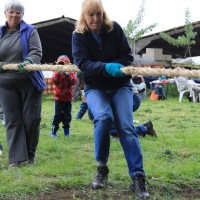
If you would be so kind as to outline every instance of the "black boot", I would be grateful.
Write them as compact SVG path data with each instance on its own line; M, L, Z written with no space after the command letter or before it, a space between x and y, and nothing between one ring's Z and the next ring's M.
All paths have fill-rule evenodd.
M97 168L97 174L91 185L92 189L102 189L106 187L108 177L109 171L108 167L106 166L100 166L100 164Z
M148 191L146 187L146 183L147 181L145 180L145 176L141 174L136 174L132 179L132 181L130 187L129 187L132 192L134 192L136 197L143 198L148 198L150 196Z
M153 137L157 137L156 133L153 127L153 125L150 119L149 122L148 120L145 124L144 122L144 125L147 129L147 133L145 133Z

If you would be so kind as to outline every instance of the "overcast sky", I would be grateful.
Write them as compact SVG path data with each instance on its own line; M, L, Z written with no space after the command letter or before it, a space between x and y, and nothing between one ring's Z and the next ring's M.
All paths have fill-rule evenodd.
M177 26L181 26L185 24L185 9L189 8L190 11L191 21L192 22L200 21L200 13L198 3L199 0L145 0L145 14L143 20L141 24L141 28L144 28L153 23L158 23L159 26L150 33L163 31ZM25 11L24 20L28 23L35 23L43 21L61 17L62 15L78 20L80 13L82 0L21 0L25 7ZM127 24L130 19L134 20L138 13L142 0L102 0L103 4L111 19L117 21L122 27L126 27ZM4 7L6 0L0 0L0 24L2 24L6 21L4 14Z

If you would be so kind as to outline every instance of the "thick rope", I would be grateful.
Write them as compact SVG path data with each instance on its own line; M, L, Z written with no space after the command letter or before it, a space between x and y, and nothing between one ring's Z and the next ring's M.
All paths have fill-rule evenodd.
M191 78L199 78L200 76L200 70L191 70L185 69L178 67L174 69L157 68L153 68L129 67L124 67L126 68L121 68L121 71L126 74L142 75L145 76L161 76L163 75L167 77L174 77L181 76Z
M80 72L80 70L77 66L69 64L63 65L55 65L41 64L43 65L35 64L28 64L23 68L27 71L51 71L68 72ZM6 64L2 66L2 69L5 70L12 70L16 71L16 70L18 71L19 70L18 65L19 64Z
M125 74L130 75L134 74L135 75L156 76L161 76L163 75L167 77L174 77L181 76L191 78L200 78L200 70L190 70L178 67L174 69L157 68L153 68L137 67L130 66L122 68L121 67L121 71ZM61 65L52 65L44 64L40 65L36 64L26 64L28 65L24 66L24 69L28 71L51 71L70 72L80 72L80 69L76 66L71 64ZM2 69L5 70L19 70L18 68L18 64L4 64L6 65L2 65Z

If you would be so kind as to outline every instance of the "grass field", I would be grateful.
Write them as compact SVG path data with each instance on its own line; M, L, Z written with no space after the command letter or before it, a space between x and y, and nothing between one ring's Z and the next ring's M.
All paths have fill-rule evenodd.
M27 199L31 200L35 199L39 200L48 199L107 199L134 199L134 195L128 189L130 182L127 167L122 149L120 143L116 141L111 141L110 157L108 165L110 170L108 188L102 191L94 191L90 189L90 184L95 175L96 164L94 160L93 123L89 120L86 114L82 120L74 120L79 107L80 101L73 103L72 113L73 117L71 124L71 138L65 138L61 127L58 132L58 138L54 139L50 137L51 129L51 120L53 113L53 104L52 95L44 96L42 112L41 133L40 139L37 151L37 161L35 165L24 166L17 169L8 169L8 159L6 143L5 127L0 126L0 140L4 148L3 154L0 158L0 199ZM134 118L143 123L149 119L153 122L158 137L154 138L147 136L140 139L144 160L144 166L149 184L148 187L151 195L150 199L169 200L167 199L184 200L188 199L193 200L200 199L200 130L199 115L200 103L188 103L185 96L182 103L178 103L178 96L173 98L169 96L165 101L157 101L143 100L140 109L134 114Z

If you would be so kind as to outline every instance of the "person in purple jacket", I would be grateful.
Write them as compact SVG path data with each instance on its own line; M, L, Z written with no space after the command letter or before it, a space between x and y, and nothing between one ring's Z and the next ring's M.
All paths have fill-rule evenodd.
M114 122L116 127L129 169L129 175L132 181L130 187L137 197L142 198L150 197L146 186L145 173L143 166L143 158L138 137L134 129L132 113L133 107L131 76L122 73L121 68L131 65L133 61L132 52L122 29L118 23L110 20L102 4L101 0L84 0L82 4L82 10L74 32L72 36L72 53L75 63L83 73L84 77L84 90L88 106L94 117L94 127L95 158L98 163L97 173L91 185L92 189L102 189L106 187L109 171L108 162L110 147L110 137L109 133Z
M28 72L24 69L24 65L31 63L40 64L42 53L42 49L40 39L37 31L34 26L28 24L23 21L24 7L20 1L16 0L9 0L5 5L4 13L7 20L3 26L0 26L0 62L19 64L19 71L0 70L0 101L6 122L6 133L8 148L8 153L9 167L18 167L23 163L31 164L35 163L36 150L38 143L40 130L42 95L42 91L46 89L45 81L42 72L36 71Z

